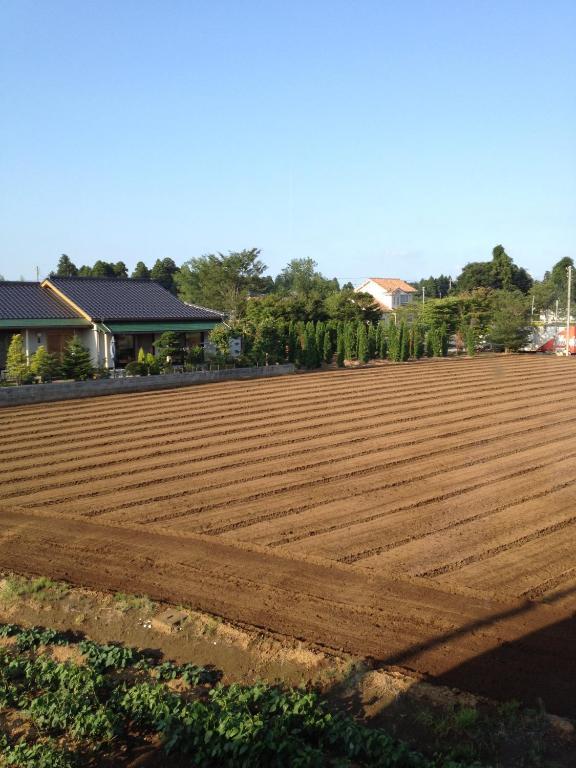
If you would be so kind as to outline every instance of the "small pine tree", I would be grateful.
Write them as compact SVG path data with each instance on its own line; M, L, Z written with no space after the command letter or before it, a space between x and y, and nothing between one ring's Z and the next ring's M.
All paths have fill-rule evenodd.
M344 367L345 363L345 348L344 329L339 327L337 335L337 367Z
M17 384L21 384L28 371L28 365L26 355L24 350L22 334L14 334L8 348L6 362L6 370L8 378L16 381Z
M359 325L358 334L358 347L357 356L360 361L364 363L367 363L369 359L368 340L368 336L366 327L363 323Z
M59 362L56 356L47 352L46 348L40 344L32 356L30 362L30 369L35 375L39 377L42 382L50 381L58 375Z
M315 330L312 323L309 323L306 329L306 347L305 364L308 369L312 369L318 367L318 355L316 345L316 341Z
M388 356L390 360L396 362L399 358L399 331L398 327L394 324L390 324L388 330Z
M147 363L146 362L146 354L143 349L144 348L140 347L137 358L138 363L143 364Z
M381 357L380 353L382 342L383 329L383 325L380 321L375 328L375 357Z
M465 333L465 344L467 353L469 357L475 356L476 350L476 334L474 326L471 325L466 328Z
M63 375L67 378L78 380L85 380L91 376L94 371L89 351L80 341L75 335L66 345L63 354L61 368Z
M398 348L398 360L404 362L408 360L410 356L410 343L408 330L403 320L400 326Z
M378 327L379 331L378 356L379 354L380 359L385 360L388 356L388 336L384 324L380 323Z
M439 334L440 338L440 342L441 356L445 357L448 355L449 337L446 326L443 324L440 328Z
M357 351L357 322L346 322L345 341L345 358L351 360L356 359Z
M316 347L319 355L322 355L324 346L324 338L326 331L325 324L321 321L317 321L315 329L315 335Z
M429 335L432 354L435 357L439 357L446 356L444 350L447 345L447 335L442 327L436 327L429 330Z
M296 359L296 354L298 338L297 336L295 324L293 320L291 320L288 327L287 340L287 344L288 362L294 363Z
M173 331L164 331L154 343L157 358L164 366L169 356L171 364L175 362L175 358L178 358L182 356L182 347L179 335Z
M416 359L420 359L424 354L424 335L422 327L417 324L412 327L412 356Z
M368 328L368 351L369 359L374 360L377 356L377 330L375 326L371 324Z
M333 353L333 349L330 331L327 329L324 335L323 346L322 354L324 362L329 363L332 361Z

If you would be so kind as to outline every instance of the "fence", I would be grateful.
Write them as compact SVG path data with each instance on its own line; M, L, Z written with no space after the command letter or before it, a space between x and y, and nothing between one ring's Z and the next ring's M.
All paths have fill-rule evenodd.
M218 370L113 379L92 380L83 382L67 381L45 384L39 384L0 388L0 407L65 400L107 395L177 388L213 381L270 377L293 373L295 369L294 364Z

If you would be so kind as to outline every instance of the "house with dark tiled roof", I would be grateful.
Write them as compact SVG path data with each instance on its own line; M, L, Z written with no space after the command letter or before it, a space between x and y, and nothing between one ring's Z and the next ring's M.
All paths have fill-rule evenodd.
M355 292L363 292L372 295L377 304L381 307L383 313L389 313L411 302L414 296L417 292L415 288L405 281L398 278L369 278L355 288Z
M157 283L148 279L53 277L41 282L22 282L0 281L0 369L4 366L7 347L13 334L22 333L27 356L32 355L38 346L43 345L51 352L61 354L65 343L75 334L91 352L94 365L107 367L122 366L136 358L140 348L153 353L155 340L165 331L173 331L181 335L183 347L202 346L212 328L223 320L219 312L198 306L185 304Z

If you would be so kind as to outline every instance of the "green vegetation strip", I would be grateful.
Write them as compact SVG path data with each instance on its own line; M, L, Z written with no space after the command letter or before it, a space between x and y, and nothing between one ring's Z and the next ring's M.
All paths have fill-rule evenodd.
M102 645L48 629L0 625L0 638L14 638L0 650L0 719L12 711L31 725L28 737L12 740L8 734L0 735L0 763L25 768L68 768L94 762L126 743L150 743L159 738L167 755L190 758L190 766L248 766L335 767L370 766L386 768L457 768L463 764L426 758L380 730L371 729L341 713L332 713L316 692L258 684L250 686L220 684L217 670L191 664L177 665L120 645ZM46 646L69 646L82 656L80 662L57 661L46 654ZM181 680L178 693L166 684L173 680Z

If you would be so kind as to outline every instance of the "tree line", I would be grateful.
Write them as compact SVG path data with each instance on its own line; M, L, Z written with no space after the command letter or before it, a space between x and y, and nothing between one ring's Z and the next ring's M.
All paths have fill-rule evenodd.
M449 336L447 328L443 325L427 328L418 323L409 324L403 321L398 324L381 321L375 323L358 320L339 321L335 320L314 322L274 320L266 317L244 334L244 355L248 363L260 365L291 362L302 368L312 369L335 362L338 367L343 367L348 363L367 363L374 360L388 360L394 362L401 362L424 357L445 357L448 353ZM211 333L211 340L223 359L227 357L230 339L236 331L231 326L220 325ZM468 334L467 349L469 354L474 355L476 336Z

